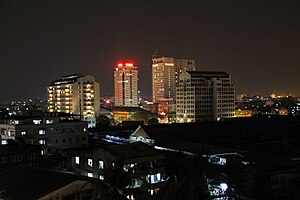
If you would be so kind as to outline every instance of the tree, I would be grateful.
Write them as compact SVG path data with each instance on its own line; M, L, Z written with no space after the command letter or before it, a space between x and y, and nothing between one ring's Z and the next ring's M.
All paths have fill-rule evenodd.
M96 120L96 126L98 127L105 126L109 126L113 125L113 119L111 119L105 115L99 115Z
M133 114L131 116L128 120L139 121L144 121L145 124L148 123L149 120L155 118L153 119L157 119L157 114L151 112L146 110L143 110L136 112Z
M134 167L130 167L125 171L123 167L124 167L124 163L121 158L119 161L115 162L113 166L106 169L104 173L105 173L105 177L104 181L108 184L111 194L115 194L113 195L118 196L126 197L129 195L134 195L136 200L139 199L148 200L150 195L147 190L149 187L148 182L142 177L137 177L134 173L135 169ZM133 188L131 187L134 183L134 179L138 180L142 183L141 187L137 188Z
M170 160L168 162L166 167L169 174L167 181L166 186L161 188L158 192L156 199L159 200L190 200L199 199L204 200L209 199L209 197L206 179L206 169L207 163L206 159L197 156L193 157L188 157L180 153L169 156Z

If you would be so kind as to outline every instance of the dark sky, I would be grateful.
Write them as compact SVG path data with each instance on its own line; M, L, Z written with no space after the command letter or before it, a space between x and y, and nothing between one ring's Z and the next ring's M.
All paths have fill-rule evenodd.
M258 94L267 95L274 91L285 95L290 94L300 96L300 5L298 0L198 0L194 1L188 0L109 0L105 1L97 0L92 1L84 0L80 1L72 0L0 0L0 102L15 100L25 100L29 98L46 97L46 87L52 81L64 75L77 73L92 74L101 85L101 96L113 94L113 71L115 64L119 61L133 61L139 68L140 81L139 88L143 96L151 96L151 56L154 49L158 49L162 55L195 59L198 70L214 70L225 71L232 75L232 80L236 87L236 93L244 92L250 95Z

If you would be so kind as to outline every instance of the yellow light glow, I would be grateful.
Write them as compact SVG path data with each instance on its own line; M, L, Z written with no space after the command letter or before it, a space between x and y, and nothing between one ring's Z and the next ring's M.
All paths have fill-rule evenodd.
M165 63L165 66L174 66L174 63Z

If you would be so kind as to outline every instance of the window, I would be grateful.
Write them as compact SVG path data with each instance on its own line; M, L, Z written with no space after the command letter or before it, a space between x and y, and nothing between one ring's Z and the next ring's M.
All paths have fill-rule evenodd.
M99 179L102 180L104 180L104 176L103 175L99 175Z
M9 138L10 136L14 136L15 135L14 131L9 130L8 134Z
M88 159L88 166L93 167L93 160L92 159Z
M104 169L104 161L100 160L99 161L99 169Z
M52 119L47 119L46 122L46 124L53 124L54 123Z
M7 163L7 157L0 157L0 164L3 163Z
M88 173L90 172L87 173L88 177L93 177L93 173Z
M113 161L112 165L112 169L115 169L115 163Z
M39 131L39 135L44 135L45 133L45 129L40 129Z
M46 144L46 140L45 139L41 139L40 141L39 139L39 144L44 145Z
M40 124L41 124L41 121L43 120L33 120L33 124L37 124L35 125Z
M21 135L26 135L26 131L24 129L22 132L21 130Z
M6 129L1 129L1 135L6 135Z
M80 164L80 161L79 156L75 156L75 164Z
M161 181L161 174L159 173L155 174L149 175L148 176L149 183L153 183L151 184L156 183Z

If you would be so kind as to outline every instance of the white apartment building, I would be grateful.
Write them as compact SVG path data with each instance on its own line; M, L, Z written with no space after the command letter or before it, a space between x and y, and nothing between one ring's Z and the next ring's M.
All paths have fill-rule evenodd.
M176 92L176 118L178 122L187 122L206 121L204 120L212 121L219 120L223 118L230 118L235 116L235 88L231 81L231 76L227 73L223 72L205 71L189 71L181 73L179 80L179 85Z
M138 72L137 67L132 64L134 63L119 63L115 69L114 72L114 88L115 106L118 107L138 107Z
M61 78L52 82L48 86L48 112L60 112L81 115L85 121L88 121L90 127L95 127L96 123L96 118L100 111L100 86L93 76L89 75L73 74L75 75L64 76Z
M176 87L179 83L179 76L182 72L187 71L194 71L196 68L195 60L187 59L182 59L171 57L160 56L156 53L152 57L152 97L154 102L159 102L160 99L167 98L171 98L176 99Z

